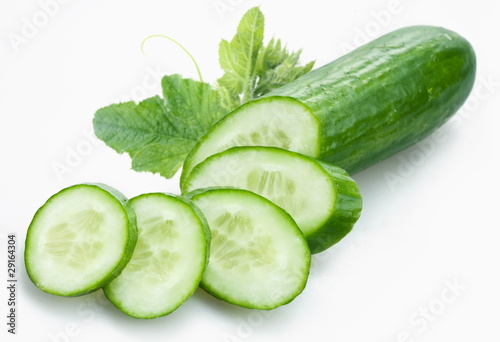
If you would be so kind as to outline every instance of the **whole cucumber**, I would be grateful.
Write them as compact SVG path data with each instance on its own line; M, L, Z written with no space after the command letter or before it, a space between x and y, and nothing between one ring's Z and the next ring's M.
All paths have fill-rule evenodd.
M458 110L468 97L474 83L476 71L476 60L475 53L470 43L458 34L444 28L429 26L411 26L391 32L269 93L265 97L248 102L227 115L214 125L208 133L200 139L185 161L181 178L182 183L195 166L211 155L235 146L273 146L295 151L337 165L352 174L378 162L423 139L443 124Z
M476 60L475 53L470 43L458 34L444 28L429 26L411 26L394 31L362 46L338 59L308 73L296 80L277 89L265 96L285 96L297 99L310 108L313 113L321 121L320 150L318 158L340 166L350 173L354 173L382 160L426 137L450 118L466 100L474 83L476 71Z

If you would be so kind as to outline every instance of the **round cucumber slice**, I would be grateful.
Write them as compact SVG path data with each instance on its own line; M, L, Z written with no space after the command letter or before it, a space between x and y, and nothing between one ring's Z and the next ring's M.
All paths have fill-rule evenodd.
M25 262L27 273L35 285L43 291L59 296L79 296L96 290L108 283L120 273L130 259L137 241L137 233L135 213L129 206L125 197L116 190L103 184L78 184L64 189L51 197L47 201L36 213L28 229L25 245Z
M345 171L335 166L320 162L314 159L295 152L273 147L234 147L211 156L196 166L181 184L182 192L189 192L199 188L222 186L229 186L252 191L270 200L287 211L291 215L307 238L312 253L317 253L322 251L341 240L353 227L360 215L362 204L361 196L354 180L349 177Z
M208 258L210 232L204 216L195 205L190 201L177 196L161 193L150 193L131 198L130 203L136 213L139 233L138 242L131 260L121 274L104 288L104 293L111 302L126 314L136 318L150 319L166 315L172 312L188 299L198 287Z
M259 99L246 103L227 115L212 127L210 131L199 140L184 162L181 176L181 180L185 179L196 165L204 160L209 156L235 146L273 146L302 153L306 155L315 156L320 155L320 122L310 109L299 101L289 97L276 96Z
M188 195L203 212L209 224L212 236L209 261L202 278L201 285L206 291L227 302L248 308L259 309L272 309L288 303L301 293L305 287L309 272L311 256L307 243L302 233L289 214L268 200L252 192L240 189L213 188L198 190Z

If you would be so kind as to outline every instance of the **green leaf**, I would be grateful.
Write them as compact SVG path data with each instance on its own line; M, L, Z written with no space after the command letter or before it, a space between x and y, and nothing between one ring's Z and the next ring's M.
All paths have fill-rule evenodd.
M146 99L138 103L130 102L115 104L99 109L95 114L93 122L95 135L119 153L128 153L132 159L132 168L137 171L147 171L160 174L167 178L172 177L182 164L190 150L198 140L225 112L221 107L219 94L207 84L189 79L185 79L178 75L172 75L163 77L162 82L164 99L158 96Z
M264 34L264 16L258 7L254 7L245 13L238 26L236 34L230 42L222 40L219 46L219 62L221 67L224 72L223 76L217 80L218 87L222 88L221 93L223 94L225 103L234 104L242 102L239 99L241 95L243 102L249 101L252 97L252 90L254 86L254 79L255 67L259 51L261 50Z
M298 66L300 57L302 50L295 52L288 52L286 48L281 46L281 41L272 39L260 53L256 68L256 75L258 80L253 93L254 98L260 97L273 90L293 81L311 70L314 65L314 61L308 63L304 66Z
M195 144L222 116L243 104L296 79L312 69L314 62L299 67L299 59L301 51L289 53L279 40L272 39L266 46L263 45L264 31L264 16L258 7L253 7L243 16L231 41L221 40L219 47L219 63L224 73L216 82L214 88L205 82L182 78L180 75L169 75L162 78L163 97L157 96L146 99L139 103L129 102L111 105L98 110L95 114L93 123L95 134L109 146L119 153L128 153L132 159L132 168L137 171L146 171L160 174L170 179L182 165L187 155ZM187 52L181 45L168 36L156 35L172 40Z
M134 154L132 161L132 168L136 171L146 171L154 173L158 173L165 178L172 178L176 172L182 165L187 155L194 146L196 142L189 140L181 140L176 142L172 140L170 144L163 144L161 143L148 145Z
M165 118L163 101L159 96L146 99L138 104L134 102L130 102L115 104L99 109L95 114L93 122L95 135L119 153L127 152L131 154L149 144L153 144L163 142L167 143L169 137L176 135L176 130Z
M217 88L220 94L222 106L228 113L244 103L257 98L283 85L292 81L310 71L314 65L314 61L299 67L300 50L296 52L289 52L282 45L280 40L271 39L267 46L263 46L264 30L264 17L259 8L254 6L242 18L235 35L230 42L222 40L219 46L219 62L224 73L217 81Z
M163 95L165 99L165 107L168 114L167 118L176 129L180 136L194 140L198 140L217 121L226 113L221 106L219 93L206 83L183 78L178 75L163 76L162 83Z

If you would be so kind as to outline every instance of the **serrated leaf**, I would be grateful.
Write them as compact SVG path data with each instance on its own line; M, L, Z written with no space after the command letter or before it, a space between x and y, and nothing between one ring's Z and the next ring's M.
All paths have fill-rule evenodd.
M195 142L191 140L185 140L183 141L172 142L169 144L163 144L161 143L148 145L134 154L132 157L132 168L136 171L146 171L154 173L157 173L166 178L172 178L176 172L182 165L187 155L195 144Z
M179 75L172 75L163 77L162 82L163 95L165 100L165 108L169 114L168 119L182 136L195 140L199 139L209 128L226 113L221 107L220 94L206 83L184 78Z
M224 72L223 76L217 80L218 87L223 88L224 99L226 103L232 103L238 100L241 96L243 101L245 102L251 99L256 61L263 42L264 32L264 16L258 7L254 7L245 13L238 26L237 32L230 42L223 40L219 44L219 62L221 67Z
M267 45L263 46L264 17L259 8L255 6L244 15L238 27L237 32L231 41L221 40L219 47L219 61L224 73L217 81L217 87L219 91L223 108L228 112L233 110L244 103L257 98L285 84L290 82L308 72L312 69L314 62L310 62L304 66L299 66L300 50L296 52L288 52L279 39L271 39Z
M163 142L167 143L169 138L177 134L175 127L166 120L163 101L160 97L156 96L142 101L140 103L130 102L115 104L99 109L95 114L93 122L95 135L109 146L120 153L126 152L132 154L147 145Z
M281 40L272 38L266 46L262 50L259 54L259 56L256 67L256 74L261 75L265 74L266 72L275 68L286 58L287 53L286 49L281 47Z
M304 66L298 66L299 62L301 50L294 52L288 52L286 48L281 46L281 41L272 39L259 55L256 72L258 80L255 87L253 94L255 98L262 96L269 92L282 86L298 78L311 70L314 65L314 61L308 63Z
M110 105L99 110L95 113L93 124L96 136L102 140L109 146L120 153L126 152L131 156L133 169L139 171L147 171L160 174L168 178L172 177L179 168L190 150L202 135L225 113L220 104L219 94L206 83L183 78L178 75L170 75L163 78L162 83L164 99L158 96L152 97L138 103L130 102Z
M224 74L217 80L215 88L206 83L183 78L179 75L166 76L162 79L163 97L156 96L137 103L129 102L110 105L97 111L93 120L95 134L109 146L120 153L128 153L132 159L133 170L159 173L168 179L174 175L195 143L224 115L246 102L261 96L301 76L312 69L314 62L299 67L300 51L289 53L279 40L272 39L266 46L263 45L264 31L264 16L258 7L254 7L245 14L238 25L237 32L230 41L222 40L219 46L219 62Z

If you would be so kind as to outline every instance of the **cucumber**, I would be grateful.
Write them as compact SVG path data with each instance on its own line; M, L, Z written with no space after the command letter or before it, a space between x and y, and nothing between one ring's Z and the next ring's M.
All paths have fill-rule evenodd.
M411 26L394 31L370 42L334 61L310 72L299 78L267 94L265 98L258 100L227 115L204 136L193 149L184 163L182 179L186 178L195 165L211 155L233 146L244 145L259 145L285 147L265 138L285 131L281 140L286 140L293 150L334 164L353 174L388 157L426 137L450 118L466 100L473 86L476 70L476 60L474 50L467 40L456 33L444 28L429 26ZM275 108L296 108L296 115L289 118L282 112L276 113ZM298 134L304 145L296 141L297 136L285 132L292 126L305 131ZM240 141L218 141L226 135L245 137ZM250 138L256 134L262 137L262 128L267 134L255 144ZM319 120L319 131L314 126L312 116ZM312 124L303 126L296 121L303 115L302 121ZM250 118L249 110L259 114Z
M28 276L37 287L48 293L63 296L78 296L92 292L102 287L118 276L131 258L137 239L136 217L125 196L109 186L102 184L78 184L63 189L48 199L36 212L27 232L24 257Z
M224 301L247 308L269 310L290 302L305 289L310 267L311 257L309 249L303 234L289 214L268 200L252 192L240 189L222 188L198 189L186 195L202 210L209 224L212 236L209 261L201 280L201 287L216 297Z
M181 184L183 194L200 188L223 186L235 187L252 191L270 200L285 210L291 215L306 237L312 253L321 252L339 241L351 230L361 213L362 201L357 185L344 170L295 152L273 147L250 147L234 147L211 156L196 166L189 175Z
M205 267L208 261L210 231L203 215L195 205L190 201L178 196L161 193L151 193L134 197L129 201L136 213L139 233L138 241L131 260L119 276L103 288L106 296L115 306L128 315L135 318L150 319L166 315L172 312L188 299L198 287Z

